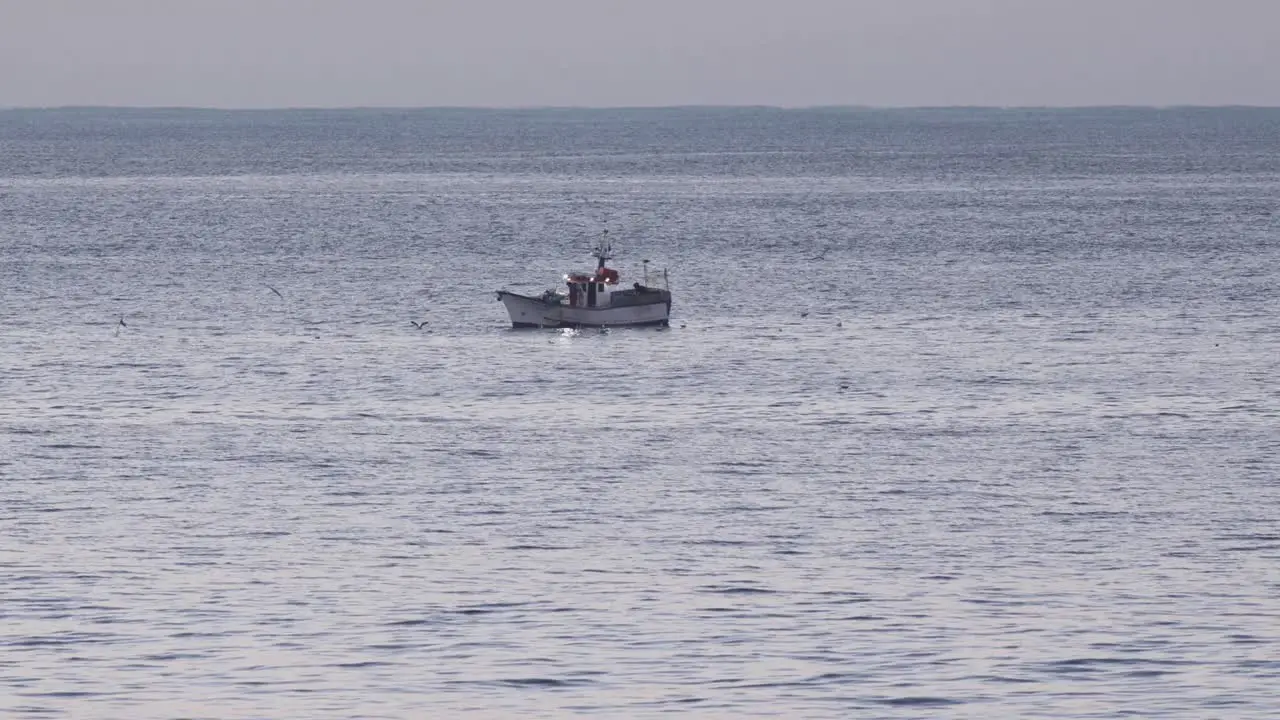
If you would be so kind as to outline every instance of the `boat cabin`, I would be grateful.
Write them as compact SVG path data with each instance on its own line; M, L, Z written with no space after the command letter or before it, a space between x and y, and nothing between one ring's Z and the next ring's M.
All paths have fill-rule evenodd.
M617 270L602 266L593 273L572 273L565 276L566 283L568 287L568 306L573 307L593 308L610 306L610 296L618 285L619 275Z

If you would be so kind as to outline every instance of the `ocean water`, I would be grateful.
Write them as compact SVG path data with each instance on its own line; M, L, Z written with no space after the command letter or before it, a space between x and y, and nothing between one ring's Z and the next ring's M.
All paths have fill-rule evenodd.
M913 110L686 108L661 110L383 111L8 110L0 118L0 717L19 718L785 717L790 718L1278 718L1280 699L1280 109ZM675 301L671 328L600 332L512 331L494 289L549 289L566 270L590 265L589 247L607 227L625 283L665 268Z

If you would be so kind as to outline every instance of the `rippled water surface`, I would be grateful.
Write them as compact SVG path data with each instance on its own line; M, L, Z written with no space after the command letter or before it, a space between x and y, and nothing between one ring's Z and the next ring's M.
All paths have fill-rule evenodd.
M662 111L390 112L2 111L0 122L0 716L18 718L798 717L1278 718L1280 708L1280 110L796 111L687 109ZM588 248L603 226L614 236L624 283L639 278L642 258L670 272L675 318L667 330L512 331L492 290L550 288L564 270L589 265Z

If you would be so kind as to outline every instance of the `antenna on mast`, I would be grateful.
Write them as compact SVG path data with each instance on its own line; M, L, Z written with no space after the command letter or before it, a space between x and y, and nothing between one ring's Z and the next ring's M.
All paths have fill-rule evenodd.
M598 260L598 264L597 269L604 268L607 260L612 258L612 250L611 243L608 239L608 231L607 228L603 230L601 239L597 244L592 253Z

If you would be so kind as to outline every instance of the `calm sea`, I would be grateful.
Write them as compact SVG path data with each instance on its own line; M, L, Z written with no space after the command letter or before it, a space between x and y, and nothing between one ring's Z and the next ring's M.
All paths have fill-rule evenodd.
M691 108L659 110L387 111L3 110L0 124L0 716L17 719L698 717L875 718L1280 718L1280 109L911 110ZM494 289L550 289L565 270L590 266L589 247L607 227L625 283L666 268L675 301L669 330L513 331Z

